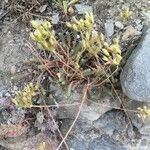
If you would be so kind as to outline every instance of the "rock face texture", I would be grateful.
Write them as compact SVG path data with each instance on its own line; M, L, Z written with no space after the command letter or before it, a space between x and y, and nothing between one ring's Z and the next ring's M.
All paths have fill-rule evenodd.
M146 102L150 102L150 28L149 28L144 35L141 41L137 47L133 52L129 58L121 74L120 81L121 79L121 84L124 94L129 97L129 98L137 101Z
M116 141L111 138L106 136L102 136L102 137L95 138L90 144L89 142L89 149L92 150L127 150L127 149L117 143L117 141Z

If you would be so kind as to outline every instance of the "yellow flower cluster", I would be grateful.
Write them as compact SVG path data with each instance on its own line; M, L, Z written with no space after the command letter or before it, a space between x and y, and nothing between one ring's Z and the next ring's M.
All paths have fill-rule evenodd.
M133 14L132 10L131 12L129 8L127 8L123 10L120 12L120 17L125 21L129 19L129 17Z
M31 108L32 106L32 99L35 95L36 97L37 92L39 88L37 85L33 85L33 83L28 83L30 84L26 85L22 91L18 91L17 90L16 95L14 99L12 99L12 101L16 106L21 107L26 107Z
M67 26L81 33L82 41L82 47L83 49L88 51L88 52L96 57L98 57L98 53L101 52L102 52L104 56L103 55L103 60L107 62L109 62L115 65L119 65L120 62L122 58L121 56L121 52L119 44L119 42L118 38L115 38L113 44L111 45L108 44L105 39L103 34L98 34L98 32L93 30L94 20L94 16L91 14L87 13L85 16L85 20L82 19L78 20L75 18L72 19L72 22L68 23L67 22Z
M112 45L110 45L106 42L103 42L103 47L105 48L102 49L103 55L104 53L103 60L107 62L111 61L111 63L115 65L119 65L121 60L122 60L121 51L119 44L119 42L118 38L115 38Z
M143 106L143 108L140 108L139 106L138 110L140 111L140 114L138 114L139 117L143 119L147 118L145 117L150 117L150 109L148 108L146 107L148 106Z
M46 21L41 22L39 21L31 21L31 23L32 27L36 30L35 31L30 33L31 38L39 44L40 48L50 51L56 50L55 49L57 42L55 37L55 33L53 29L52 31L52 26L50 22Z
M74 17L73 17L71 22L67 22L66 25L71 28L74 29L74 30L79 32L90 31L93 29L94 19L93 14L91 13L86 13L85 18L85 20L82 19L78 20Z
M101 39L97 32L95 31L93 31L93 32L89 34L88 32L85 33L85 37L83 37L82 42L82 47L87 50L89 51L89 53L93 54L96 58L98 53L102 47Z

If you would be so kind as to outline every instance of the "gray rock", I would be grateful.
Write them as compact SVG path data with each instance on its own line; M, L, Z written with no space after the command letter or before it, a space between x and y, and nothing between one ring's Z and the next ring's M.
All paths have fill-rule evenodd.
M129 58L122 72L120 77L121 83L122 88L125 95L126 95L131 99L138 101L145 102L150 102L150 62L150 51L149 47L150 39L150 29L148 29L142 39L138 46L133 52Z
M105 32L107 37L111 37L114 33L114 21L111 19L110 19L106 21L105 26Z
M70 148L72 148L74 150L88 150L88 142L84 139L74 137L70 139L68 143Z
M92 124L92 122L96 120L102 115L113 108L120 108L121 106L120 102L116 99L114 100L111 96L111 95L103 95L103 98L102 95L97 93L97 91L91 91L90 96L88 103L85 103L82 108L80 115L78 119L80 121L85 121L90 124ZM66 101L67 103L71 101L71 100L75 100L74 101L72 104L72 105L60 107L57 110L57 117L60 119L68 119L66 118L74 119L76 116L78 112L80 104L81 94L74 91L74 92L71 93L70 97L68 97L68 102ZM65 93L62 95L62 99L66 99L63 96L67 95ZM66 103L62 101L59 105ZM107 92L110 90L106 88ZM56 94L58 91L57 89L57 91L54 95L56 96ZM63 91L59 93L63 93L65 91ZM104 94L104 90L103 89L103 94ZM59 95L60 97L60 94Z
M85 105L84 105L80 115L82 119L87 120L88 123L89 121L89 123L94 121L98 119L101 116L108 111L109 111L113 108L120 108L121 105L120 104L118 100L116 98L115 101L111 98L108 96L109 97L101 98L100 99L98 102L98 103L91 102L91 104Z
M84 139L86 138L81 138L73 137L70 139L69 140L68 145L72 148L74 149L72 150L128 150L122 146L119 142L114 140L110 137L106 135L101 135L103 136L97 137L96 138L89 140Z
M54 13L52 16L51 20L53 24L58 24L58 23L60 19L59 14L58 13Z
M142 147L141 143L145 138L147 143L149 141L145 136L141 137L138 128L136 128L132 122L132 117L130 121L129 120L129 119L123 111L112 109L104 114L98 119L95 122L94 120L92 126L86 119L84 123L84 121L79 119L76 123L74 127L72 136L69 136L68 140L67 142L69 146L75 150L81 150L79 149L90 150L138 150L142 150L143 146ZM63 130L66 126L67 129L67 133L69 126L73 123L69 123L67 120L66 124L63 125ZM144 148L148 148L147 144L146 146L145 144ZM140 126L139 129L143 129ZM148 130L145 131L148 133ZM144 149L147 150L149 149Z
M115 24L116 27L120 29L123 29L124 27L123 23L119 21L116 21Z
M92 13L93 11L93 10L92 6L81 4L76 4L75 6L76 10L77 8L78 14L85 14L87 12Z
M109 111L104 114L97 120L93 122L94 127L99 130L101 131L101 130L106 134L123 143L123 144L128 143L133 139L135 138L135 134L133 130L133 128L129 121L129 120L126 116L123 111L121 111L113 109L114 110Z
M102 137L95 138L89 145L89 150L128 150L125 148L116 141L111 138L107 136L103 135Z
M127 97L125 100L124 106L125 104L125 108L128 110L132 110L128 112L128 116L129 116L132 122L133 126L137 128L139 133L140 135L141 133L141 138L144 138L150 141L150 118L148 117L144 119L145 118L141 118L137 115L139 114L137 111L139 107L142 108L145 106L147 106L149 109L150 105L150 104L145 102L144 104L144 102L140 102L128 99Z

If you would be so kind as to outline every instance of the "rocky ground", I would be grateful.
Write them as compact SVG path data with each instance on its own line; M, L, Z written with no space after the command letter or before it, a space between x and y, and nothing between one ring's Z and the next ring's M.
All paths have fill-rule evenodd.
M131 0L127 1L119 0L90 0L86 1L81 1L74 6L71 15L82 16L88 11L94 13L95 17L95 29L103 33L109 42L117 35L119 38L122 51L123 60L118 71L115 75L115 81L113 86L103 86L93 89L89 94L89 98L84 104L78 119L66 140L67 145L74 150L149 150L150 142L150 117L143 120L139 118L137 108L145 106L150 107L150 87L149 80L150 72L149 68L150 62L149 46L150 40L150 14L148 11L150 4L149 0ZM39 144L45 141L47 150L56 150L62 138L55 138L58 134L51 119L47 115L44 121L43 114L44 110L39 109L35 110L28 110L14 107L11 103L11 97L13 97L16 91L20 89L26 83L35 79L38 75L38 71L33 64L34 56L27 46L27 41L32 41L29 38L29 33L31 29L28 23L30 19L37 19L50 18L58 32L62 31L58 27L64 18L62 10L57 8L51 1L43 1L35 7L33 11L26 12L25 10L32 8L25 5L25 1L10 1L4 0L0 2L0 62L0 141L1 149L20 150L39 149ZM50 93L48 98L52 100L49 105L58 104L63 106L51 109L51 111L63 136L66 134L69 128L76 117L81 99L81 87L77 90L73 90L69 92L69 88L65 89L57 85L49 84ZM132 13L128 20L122 20L119 13L128 7ZM34 120L29 126L29 120ZM66 150L65 144L61 149Z

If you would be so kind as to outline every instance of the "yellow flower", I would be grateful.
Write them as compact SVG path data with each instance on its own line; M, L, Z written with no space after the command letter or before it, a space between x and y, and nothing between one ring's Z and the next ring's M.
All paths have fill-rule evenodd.
M66 25L70 28L72 27L71 23L67 22L66 21Z
M86 13L84 21L83 19L77 20L74 16L71 22L67 22L67 26L75 30L80 32L81 34L82 42L81 40L82 47L84 50L93 55L96 59L101 55L98 54L103 54L103 60L108 63L112 63L115 65L119 65L120 62L122 58L121 55L121 50L119 44L119 39L117 38L115 38L112 45L109 44L105 39L104 35L101 33L99 34L96 30L95 32L93 28L94 22L94 17L92 13Z
M43 36L41 32L39 31L41 30L36 29L38 30L35 30L33 34L34 34L36 40L37 39L38 41L42 41L43 40Z
M104 55L109 56L110 56L109 52L105 49L102 49L102 50L104 54Z
M47 30L50 29L52 26L50 22L46 21L45 20L42 24L42 25L46 31Z
M122 10L122 12L120 12L120 17L125 21L129 19L129 17L133 14L132 10L131 12L129 8L125 8L127 9Z

